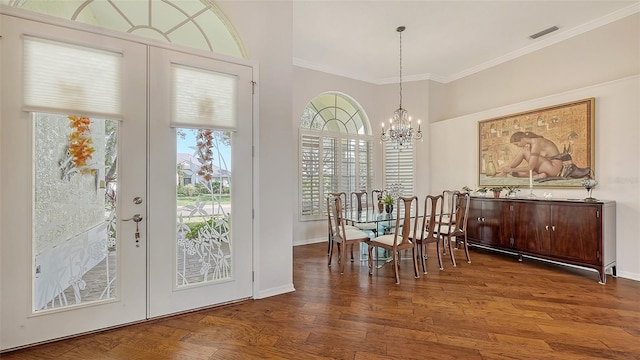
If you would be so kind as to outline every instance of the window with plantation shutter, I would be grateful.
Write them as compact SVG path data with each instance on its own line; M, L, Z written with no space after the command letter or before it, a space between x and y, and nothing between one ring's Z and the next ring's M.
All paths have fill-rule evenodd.
M385 181L385 186L386 188L399 186L400 194L403 196L412 196L414 191L413 178L413 145L410 144L399 147L395 144L391 143L385 143L384 165Z
M331 192L345 192L348 198L351 192L371 189L373 171L372 166L372 139L370 126L365 114L356 102L348 96L338 93L325 93L313 99L306 107L301 118L300 133L300 155L299 212L301 220L310 220L323 219L326 215L326 195Z

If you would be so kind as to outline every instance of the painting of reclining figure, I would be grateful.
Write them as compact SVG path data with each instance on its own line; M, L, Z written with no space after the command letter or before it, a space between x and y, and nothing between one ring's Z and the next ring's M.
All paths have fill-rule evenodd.
M589 98L479 122L479 186L528 186L532 176L535 187L582 187L581 180L594 177L594 116L595 98Z

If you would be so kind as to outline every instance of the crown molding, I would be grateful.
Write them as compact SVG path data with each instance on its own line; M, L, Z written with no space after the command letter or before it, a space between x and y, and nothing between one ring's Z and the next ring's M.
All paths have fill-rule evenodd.
M509 61L574 37L634 14L640 12L640 3L636 3L607 15L576 27L540 40L535 43L487 62L478 65L448 77L442 76L446 80L442 83L446 83L457 80Z
M520 49L449 76L445 75L431 73L408 76L403 78L403 81L419 81L430 80L445 84L474 74L517 58L574 37L634 14L640 12L640 3L636 3L607 15L576 27L536 41L535 43ZM297 58L293 58L293 65L330 74L379 85L399 83L399 77L377 78L371 78L361 74L348 73L341 69L326 66Z

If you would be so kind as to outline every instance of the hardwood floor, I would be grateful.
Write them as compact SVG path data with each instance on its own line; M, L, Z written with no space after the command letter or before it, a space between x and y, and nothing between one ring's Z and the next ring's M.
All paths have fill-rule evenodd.
M452 268L448 257L444 257L445 271L438 270L433 246L429 253L428 273L414 280L411 261L401 261L401 285L395 285L391 266L385 266L370 277L365 263L347 263L344 275L340 275L336 259L332 268L327 267L326 243L294 247L294 293L185 314L2 354L3 359L327 359L640 359L640 282L608 276L606 285L599 285L597 273L528 260L519 263L514 257L477 249L471 249L472 264L465 263L463 250L458 250L458 267Z

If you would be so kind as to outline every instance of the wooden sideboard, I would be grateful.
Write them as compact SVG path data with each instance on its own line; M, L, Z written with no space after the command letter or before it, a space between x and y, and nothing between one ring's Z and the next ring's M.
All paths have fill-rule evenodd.
M616 276L616 241L615 237L616 205L614 201L605 201L587 202L579 200L546 200L511 198L497 198L471 197L467 231L470 245L516 254L521 262L523 256L594 269L599 273L600 284L606 284L606 270L611 268L612 274Z

